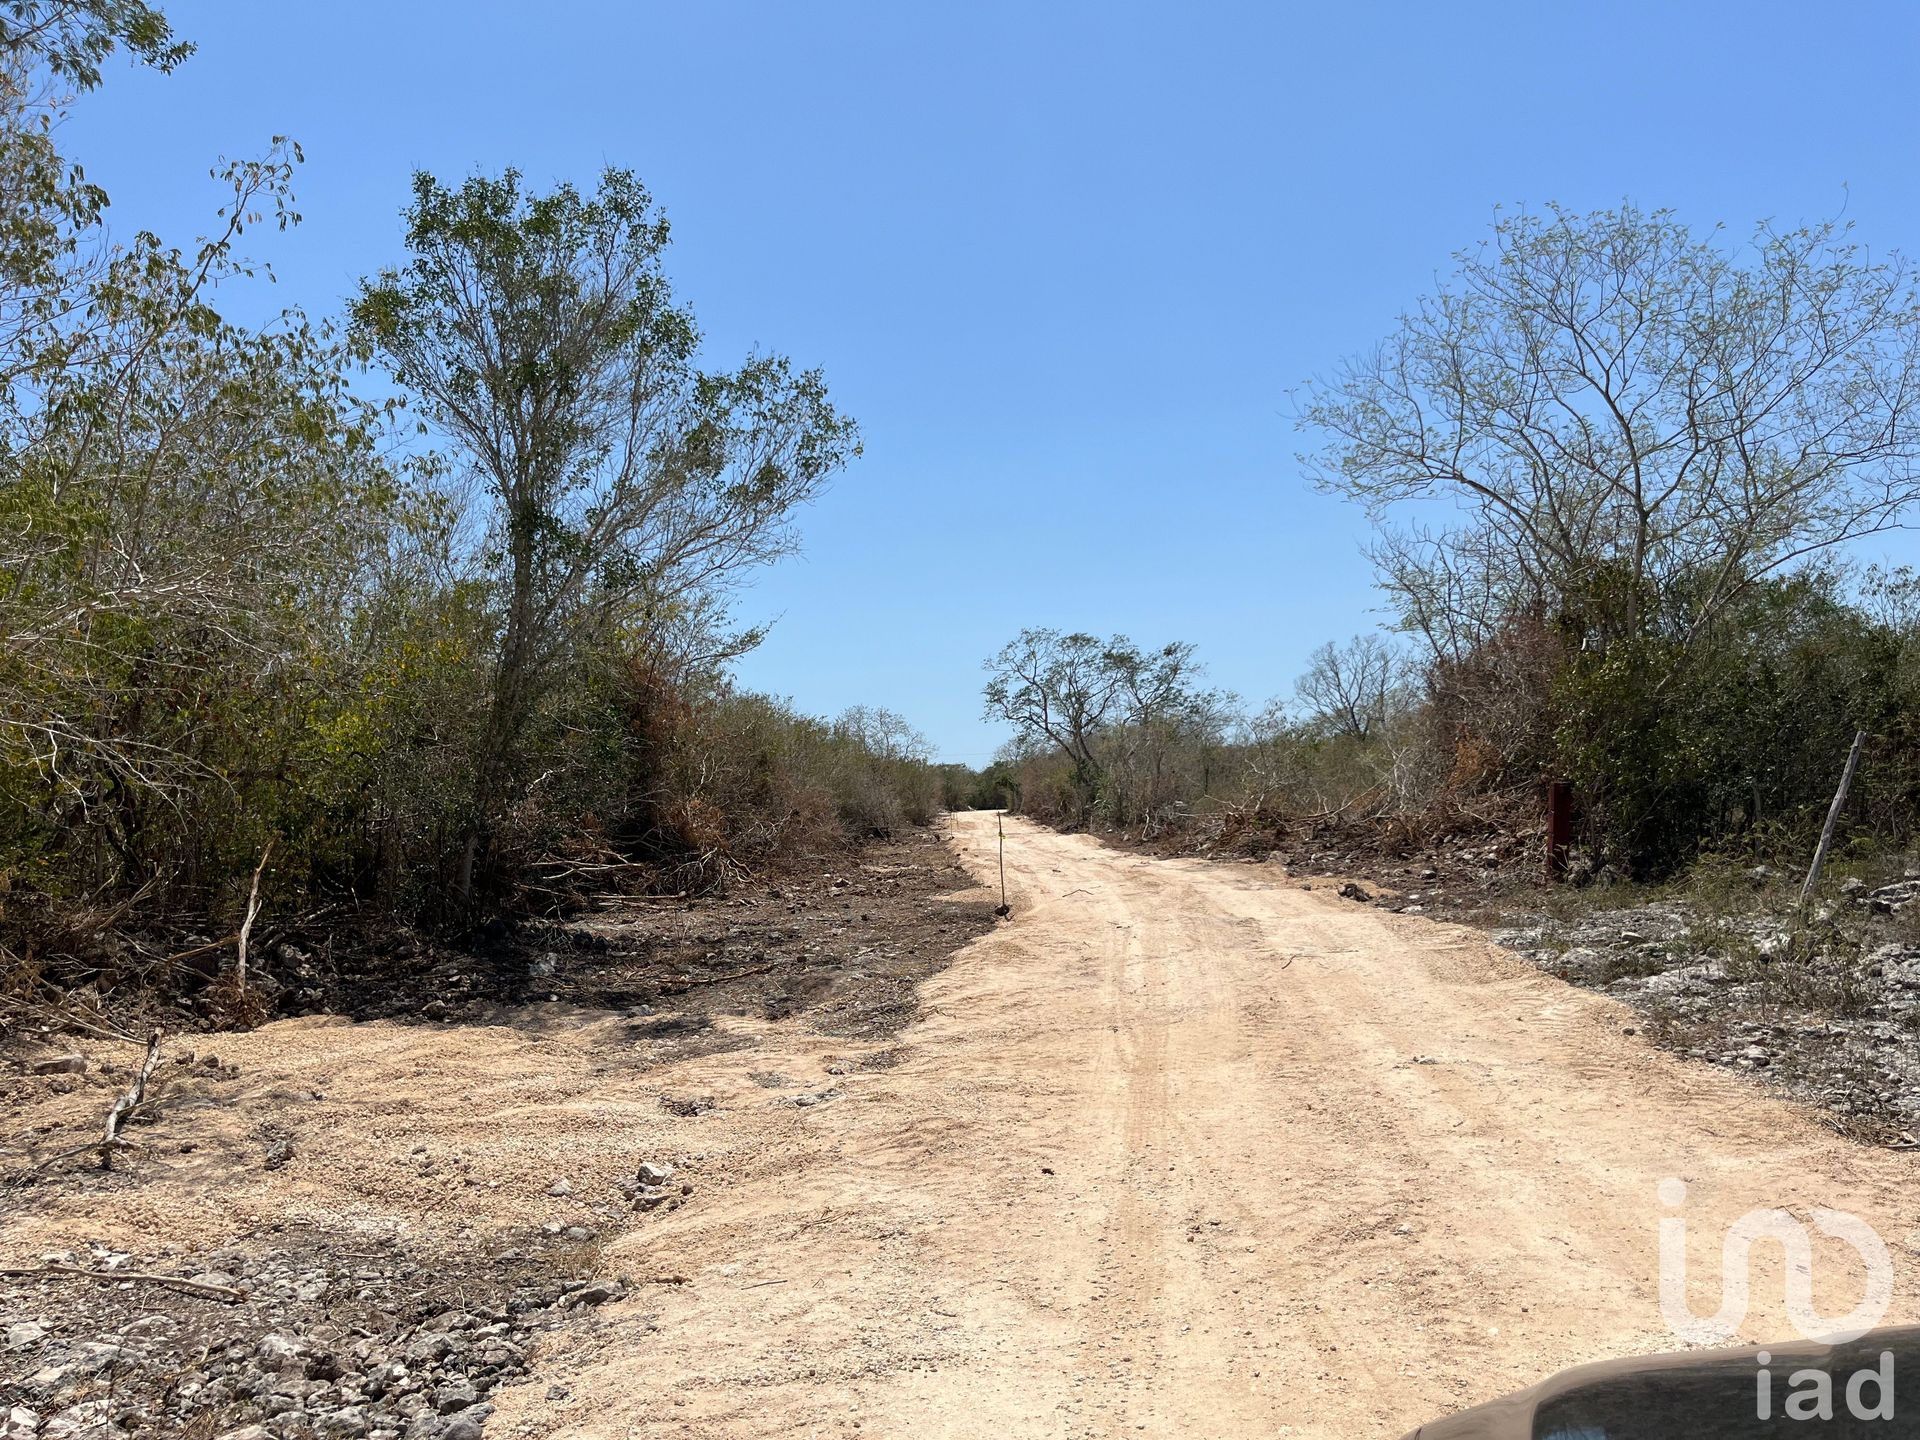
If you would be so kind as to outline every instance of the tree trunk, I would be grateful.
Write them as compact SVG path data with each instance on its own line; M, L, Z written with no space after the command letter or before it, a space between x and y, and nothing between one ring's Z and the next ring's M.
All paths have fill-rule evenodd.
M530 485L510 499L509 536L509 603L494 674L493 690L476 760L470 819L455 887L456 899L464 910L473 904L475 872L507 803L530 708L532 658L535 646L535 566L534 537L539 518L537 506L524 497Z

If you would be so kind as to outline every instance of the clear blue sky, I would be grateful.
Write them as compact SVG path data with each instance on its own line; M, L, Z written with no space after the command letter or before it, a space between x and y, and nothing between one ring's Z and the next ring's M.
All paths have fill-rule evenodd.
M806 552L758 579L743 612L779 622L741 678L823 714L860 701L900 709L950 758L983 761L1003 734L979 719L980 661L1025 624L1197 641L1216 681L1256 701L1289 688L1312 646L1377 624L1361 516L1299 480L1287 390L1377 337L1503 204L1669 205L1697 224L1849 217L1876 248L1920 249L1919 7L1903 4L1364 4L734 3L176 3L163 7L201 52L170 79L115 73L72 123L66 142L114 197L116 222L189 241L218 199L205 168L287 132L305 145L301 231L253 247L277 265L280 300L335 312L359 276L396 259L409 173L519 167L535 180L590 180L609 162L636 169L675 221L672 274L703 320L717 362L759 345L826 368L838 400L863 423L867 454L802 521Z

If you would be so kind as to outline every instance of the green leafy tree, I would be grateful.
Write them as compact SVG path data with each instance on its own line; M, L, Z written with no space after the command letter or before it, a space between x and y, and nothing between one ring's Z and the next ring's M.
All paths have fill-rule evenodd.
M859 448L854 424L834 411L818 371L797 371L781 356L753 356L730 372L702 369L694 317L673 298L661 264L670 230L645 189L627 171L609 170L590 196L567 184L534 194L512 170L449 188L427 174L417 175L407 229L408 261L365 282L351 310L356 333L418 403L436 435L481 482L487 497L488 554L501 590L488 710L475 759L470 832L456 889L467 896L491 831L530 778L530 732L563 675L598 647L629 637L644 639L702 609L746 568L783 554L794 544L788 520Z

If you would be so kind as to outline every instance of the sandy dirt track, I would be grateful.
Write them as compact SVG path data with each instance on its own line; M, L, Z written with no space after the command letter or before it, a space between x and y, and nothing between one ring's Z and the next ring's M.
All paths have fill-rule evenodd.
M1910 1161L1853 1145L1718 1070L1682 1064L1628 1033L1630 1011L1541 975L1467 930L1366 909L1256 867L1152 860L1008 821L1014 918L931 983L904 1065L849 1081L845 1100L797 1115L805 1157L675 1217L643 1242L654 1258L711 1280L633 1307L627 1331L558 1366L582 1405L550 1432L582 1436L863 1434L885 1436L1390 1436L1570 1363L1673 1345L1656 1306L1658 1184L1686 1180L1696 1264L1717 1256L1723 1226L1754 1205L1843 1207L1877 1226L1902 1273L1890 1320L1910 1319ZM1777 1252L1756 1252L1749 1339L1786 1336ZM1859 1265L1816 1248L1816 1298L1825 1314L1843 1314L1860 1294ZM977 875L993 874L994 815L956 816L954 838ZM1698 1310L1717 1303L1717 1270L1695 1289Z
M642 1281L631 1297L541 1340L532 1383L498 1391L488 1437L1118 1437L1394 1437L1429 1419L1585 1360L1673 1346L1656 1304L1659 1182L1686 1180L1700 1311L1715 1303L1723 1227L1753 1206L1838 1207L1869 1219L1891 1247L1900 1277L1890 1321L1912 1320L1912 1158L1852 1145L1724 1071L1677 1061L1630 1033L1632 1011L1544 976L1469 930L1357 905L1259 866L1151 859L1007 821L1013 916L922 987L923 1016L892 1042L831 1042L795 1023L729 1018L716 1034L736 1046L664 1063L624 1016L532 1006L487 1027L287 1022L217 1040L245 1077L228 1099L171 1106L160 1135L200 1146L112 1195L44 1188L30 1209L0 1216L0 1252L20 1257L93 1239L178 1258L287 1220L419 1241L577 1219L609 1230L597 1267ZM618 1226L615 1184L641 1158L671 1159L693 1187L686 1204ZM1778 1250L1756 1251L1750 1340L1787 1336ZM1844 1313L1860 1294L1859 1266L1825 1240L1815 1252L1819 1308ZM983 882L994 876L995 816L965 813L952 819L953 842ZM294 1163L261 1173L253 1127L268 1116L299 1135ZM692 1094L699 1114L661 1103Z

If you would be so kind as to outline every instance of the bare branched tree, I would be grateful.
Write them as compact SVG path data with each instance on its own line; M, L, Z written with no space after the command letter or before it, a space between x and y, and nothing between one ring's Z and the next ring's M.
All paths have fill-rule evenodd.
M1195 646L1179 641L1146 651L1122 635L1103 642L1088 634L1030 628L987 662L986 715L1013 723L1022 743L1054 748L1067 759L1083 819L1110 778L1114 781L1102 805L1121 823L1159 803L1163 767L1175 737L1207 742L1217 740L1232 704L1232 697L1199 688Z
M933 750L926 738L901 715L883 707L856 705L847 708L833 719L832 728L835 735L851 740L868 753L884 760L928 763Z
M1308 670L1297 683L1297 693L1311 726L1364 743L1382 728L1404 679L1404 664L1399 654L1378 636L1362 635L1340 646L1328 641L1312 653Z
M1783 231L1761 226L1745 254L1696 237L1667 212L1611 211L1502 217L1488 243L1460 255L1454 277L1411 310L1393 336L1306 391L1299 422L1322 440L1303 460L1324 487L1363 501L1376 515L1406 502L1440 497L1458 508L1452 528L1388 542L1382 567L1410 622L1456 649L1461 630L1498 624L1498 609L1569 608L1603 640L1663 626L1690 636L1758 580L1835 545L1898 524L1920 491L1920 317L1913 266L1898 258L1875 259L1833 224Z
M1108 646L1091 635L1040 628L1025 630L985 664L990 677L984 689L987 717L1010 721L1023 738L1055 746L1070 762L1083 807L1090 804L1102 770L1095 748L1097 736L1114 706L1123 677L1108 661Z

